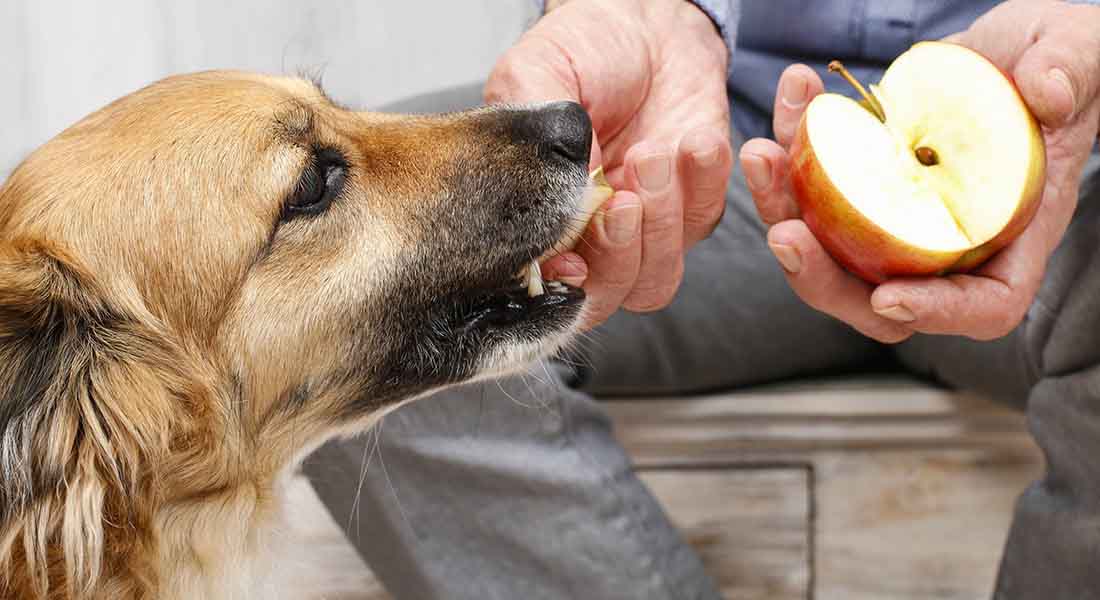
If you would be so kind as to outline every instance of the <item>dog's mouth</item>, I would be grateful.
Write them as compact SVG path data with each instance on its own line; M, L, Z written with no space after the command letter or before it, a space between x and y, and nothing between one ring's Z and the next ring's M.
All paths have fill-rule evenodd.
M458 299L456 308L461 315L460 320L465 330L496 331L513 329L521 325L540 322L564 312L576 312L585 300L585 290L557 281L543 282L541 294L531 295L527 281L518 280L510 286L494 290L481 290L470 293Z
M544 281L539 264L552 255L572 248L591 217L612 194L605 182L592 177L587 186L581 173L571 191L558 191L571 197L547 198L537 214L526 235L510 236L509 247L490 248L482 246L490 240L471 240L468 249L480 268L466 270L461 276L451 271L445 290L420 287L409 291L428 305L401 313L403 319L394 325L402 329L403 346L393 351L394 360L385 371L384 379L393 382L412 382L421 387L469 380L474 377L506 373L560 347L578 327L586 298L584 289L558 281ZM421 255L417 268L438 267L441 261L435 256Z
M579 210L573 218L581 225L569 227L567 233L547 248L539 258L531 260L502 285L468 291L460 295L455 302L458 320L466 331L514 329L525 324L548 324L555 321L562 325L578 313L586 297L583 289L556 280L545 281L539 264L554 254L573 248L584 229L599 208L613 193L600 169L591 174L578 200Z

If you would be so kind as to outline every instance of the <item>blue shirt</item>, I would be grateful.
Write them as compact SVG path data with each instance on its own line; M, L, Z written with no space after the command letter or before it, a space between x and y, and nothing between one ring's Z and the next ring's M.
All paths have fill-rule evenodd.
M793 62L804 62L819 72L828 90L852 96L856 93L840 77L827 73L826 64L833 59L842 60L855 77L867 83L877 82L890 61L917 41L940 38L967 29L975 19L1001 2L995 0L693 0L718 26L731 52L728 84L734 126L747 137L771 137L771 116L777 84L782 71ZM1077 0L1078 3L1100 4L1100 0Z

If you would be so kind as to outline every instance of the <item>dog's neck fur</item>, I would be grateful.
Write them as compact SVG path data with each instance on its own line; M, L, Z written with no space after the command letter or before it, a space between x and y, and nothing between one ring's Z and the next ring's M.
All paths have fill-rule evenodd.
M234 600L256 598L255 586L269 578L268 548L277 541L286 478L312 449L330 436L319 430L298 439L309 444L304 448L262 442L270 437L262 431L253 436L220 433L243 427L227 410L215 415L186 415L192 426L176 429L192 433L166 441L164 471L131 474L131 479L145 483L131 498L113 498L120 490L103 490L99 501L81 502L82 487L72 486L62 495L36 503L19 522L36 524L0 533L0 555L9 559L7 587L0 597L96 600L191 600L197 598ZM72 515L73 507L83 508L84 514ZM192 406L212 406L200 401ZM145 397L141 402L157 402Z
M280 495L273 480L252 485L242 484L222 492L215 497L207 496L200 499L175 503L165 507L157 515L155 527L158 537L157 551L160 557L157 563L169 569L158 574L158 591L155 597L169 600L183 600L191 598L244 599L255 597L253 586L263 579L270 566L264 563L262 549L273 541L268 539L274 524L281 516Z
M271 561L279 555L271 550L280 546L286 516L284 512L287 486L306 456L331 438L355 435L375 427L388 413L420 397L418 395L337 427L316 425L308 432L304 423L298 423L294 446L263 443L264 439L279 438L286 442L289 437L276 432L286 425L274 420L267 420L267 427L261 427L255 444L219 454L226 461L238 456L238 465L221 464L212 467L214 472L238 474L235 478L183 499L165 503L157 512L154 524L157 540L158 564L170 570L157 574L157 600L188 600L199 598L225 600L278 599L283 590L270 589L266 584L274 579L272 570L278 566ZM251 471L241 471L241 465L250 465Z

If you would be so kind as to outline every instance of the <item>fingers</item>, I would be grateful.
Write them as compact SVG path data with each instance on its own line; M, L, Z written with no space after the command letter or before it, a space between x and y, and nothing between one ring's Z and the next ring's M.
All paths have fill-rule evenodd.
M824 85L819 76L808 65L796 64L788 67L783 73L778 86L774 109L773 127L776 141L784 148L789 148L793 140L805 109L810 100L824 91Z
M768 233L768 244L785 271L789 284L799 297L810 306L847 323L865 335L884 343L895 343L906 340L913 332L904 325L875 313L871 307L872 286L845 271L829 256L802 221L790 220L775 225Z
M732 163L732 151L728 138L708 129L702 129L688 134L681 140L678 151L679 161L678 171L681 175L684 193L683 222L683 243L685 250L710 235L720 220L725 208L725 195Z
M1066 22L1062 27L1045 29L1039 40L1024 53L1014 69L1014 77L1022 95L1040 122L1049 127L1054 128L1070 123L1084 108L1093 104L1100 92L1100 33L1089 29L1079 29ZM1100 26L1100 19L1096 19L1094 27Z
M625 158L627 188L637 190L643 206L642 241L642 259L637 281L624 302L624 307L634 312L648 312L661 309L671 301L682 279L683 265L683 226L684 206L674 186L676 173L671 149L663 145L643 142L631 148Z
M762 221L769 226L786 220L798 218L799 214L798 206L790 182L789 173L790 163L789 154L774 142L760 138L747 141L740 151L740 158L747 185L752 195Z
M1056 2L1038 2L1023 0L1003 3L980 18L966 31L951 37L956 42L978 51L1012 77L1029 107L1044 125L1054 128L1067 124L1087 106L1096 101L1100 89L1100 7Z
M997 279L970 275L952 275L941 278L932 278L913 281L899 280L886 283L875 290L871 298L871 304L875 312L906 324L909 329L930 334L960 335L980 340L996 339L1010 333L1022 320L1030 304L1030 295Z
M588 329L601 323L617 310L634 287L640 269L642 254L642 233L643 207L642 200L637 194L627 191L619 191L597 212L577 248L587 264L587 277L584 286L588 298L586 302L583 328ZM548 264L551 270L558 269L557 265ZM560 262L567 255L554 260Z

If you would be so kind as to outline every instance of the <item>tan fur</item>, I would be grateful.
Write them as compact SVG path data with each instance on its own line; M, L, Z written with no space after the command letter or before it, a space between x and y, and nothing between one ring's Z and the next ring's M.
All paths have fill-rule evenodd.
M0 377L22 374L0 383L0 400L30 379L33 335L46 335L58 351L35 358L49 364L48 384L13 422L18 434L0 439L0 479L13 495L30 499L0 513L0 598L85 600L248 598L251 583L268 567L257 562L268 525L279 517L279 483L289 465L329 436L369 425L370 413L344 422L338 412L357 391L331 374L350 367L337 363L349 348L348 332L386 306L379 290L401 278L392 268L397 256L436 232L421 223L438 205L451 157L488 144L477 129L461 118L428 120L348 111L331 103L309 82L236 73L208 73L166 80L114 103L77 124L34 153L0 189ZM265 250L283 200L294 184L311 143L338 145L358 173L347 185L367 201L341 204L339 216L308 227L287 226L278 243ZM324 379L305 407L285 409L287 394Z

